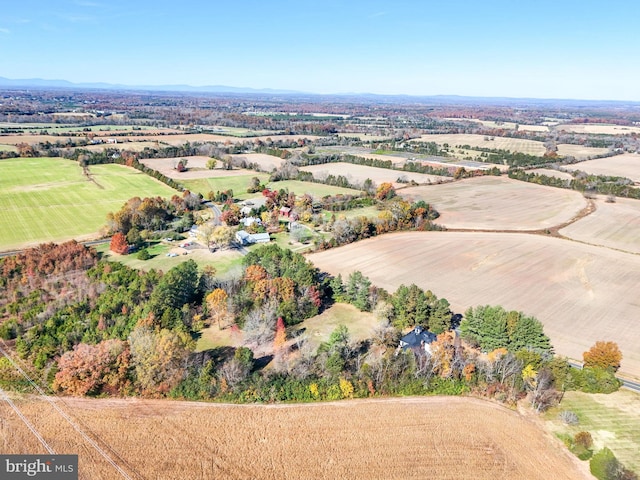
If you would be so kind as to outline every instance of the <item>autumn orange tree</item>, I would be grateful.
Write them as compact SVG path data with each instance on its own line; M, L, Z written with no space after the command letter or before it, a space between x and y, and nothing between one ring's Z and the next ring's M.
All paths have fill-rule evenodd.
M396 194L395 189L392 184L388 182L383 182L385 183L380 184L376 191L376 196L375 194L376 199L380 200L384 200L393 198Z
M110 244L110 250L116 253L121 254L126 254L128 250L128 244L125 236L122 232L118 232L112 236Z
M284 322L282 317L278 317L276 325L276 331L274 341L274 350L277 352L283 347L286 342L286 331Z
M618 371L622 357L622 354L617 344L614 342L597 341L591 348L589 351L583 353L584 367L598 367L604 369L613 369L613 371Z

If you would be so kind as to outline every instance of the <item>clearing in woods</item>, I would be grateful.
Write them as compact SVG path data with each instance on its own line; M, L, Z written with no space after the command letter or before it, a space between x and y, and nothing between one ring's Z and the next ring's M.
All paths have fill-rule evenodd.
M570 220L586 206L586 201L579 192L518 181L504 177L484 176L441 185L402 188L398 193L403 197L413 202L423 200L433 205L441 216L434 221L451 229L533 230L549 228Z
M158 196L169 197L177 192L173 189L134 169L118 165L95 165L90 167L91 179L86 178L77 162L54 158L19 158L0 161L0 250L7 250L35 245L42 242L59 241L96 235L105 222L107 213L118 210L131 197Z
M56 399L57 404L72 414L84 428L110 447L109 452L125 471L138 473L132 478L177 479L227 478L258 479L307 478L393 479L420 478L457 479L468 478L471 471L475 480L493 480L519 478L546 480L552 471L554 478L577 480L590 478L584 467L562 445L560 441L544 431L540 423L499 405L477 399L457 397L407 397L294 405L231 405L135 399ZM76 434L48 412L52 408L40 400L23 398L14 401L55 451L77 451L84 446ZM44 449L6 403L1 403L3 453L44 453ZM115 469L89 449L81 456L79 478L117 478Z
M557 353L577 359L598 340L616 341L623 353L621 372L640 379L640 322L640 305L637 301L637 286L640 282L640 256L562 239L532 234L476 232L408 232L389 234L309 255L308 259L323 271L346 278L357 269L370 278L373 284L392 292L402 284L415 284L449 300L455 313L463 313L468 307L488 304L499 305L537 317L544 325Z

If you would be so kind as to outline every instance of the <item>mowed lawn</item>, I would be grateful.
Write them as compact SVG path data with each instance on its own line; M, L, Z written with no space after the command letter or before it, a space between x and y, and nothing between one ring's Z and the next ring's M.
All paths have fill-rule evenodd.
M594 442L594 452L606 446L611 449L619 460L626 466L637 472L640 470L640 397L637 393L622 389L612 394L588 394L580 392L566 392L560 405L548 411L546 415L550 428L559 435L569 435L573 436L580 431L588 431L592 435ZM562 410L572 411L577 414L579 421L578 425L568 426L561 422L558 416Z
M61 241L74 238L86 238L96 234L105 223L107 212L118 210L129 198L136 196L172 196L176 191L142 173L130 168L118 165L98 165L89 167L94 181L88 181L77 163L69 160L46 158L22 159L0 160L0 250L8 250L50 241Z

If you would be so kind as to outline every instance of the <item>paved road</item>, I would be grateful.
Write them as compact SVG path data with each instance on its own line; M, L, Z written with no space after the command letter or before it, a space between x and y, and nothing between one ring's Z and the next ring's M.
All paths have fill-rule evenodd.
M222 214L222 213L218 207L213 203L209 201L207 201L203 204L212 210L214 215L213 222L213 224L217 226L222 224L220 218Z

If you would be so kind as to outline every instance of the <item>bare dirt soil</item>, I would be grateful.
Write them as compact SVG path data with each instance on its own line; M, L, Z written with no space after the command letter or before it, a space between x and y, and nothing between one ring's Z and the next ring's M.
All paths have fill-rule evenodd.
M130 399L56 399L56 403L74 418L132 478L175 479L288 479L311 478L336 479L399 479L416 478L497 480L502 479L588 479L588 475L561 443L541 428L541 422L490 402L463 397L409 397L403 398L346 401L318 404L255 406ZM41 400L19 398L16 402L56 452L79 453L80 479L106 479L121 478L114 469L101 458ZM4 402L1 406L4 453L44 453L43 448Z
M628 178L636 182L640 182L640 154L623 154L610 157L602 158L578 163L566 167L575 170L579 170L596 175L607 175L618 176Z
M405 188L397 193L412 201L423 200L433 205L441 215L435 222L448 228L459 229L533 230L548 228L569 220L585 207L586 201L580 193L574 191L522 182L504 177L487 176L468 179L448 184Z
M608 203L603 196L599 196L596 201L597 208L591 214L560 230L560 234L569 238L596 245L600 245L633 253L640 254L640 200L617 198L614 203Z
M377 186L384 182L392 183L395 188L406 186L407 182L414 181L419 184L432 184L446 182L450 182L452 179L448 177L400 171L395 170L341 162L303 167L300 170L311 172L315 178L325 179L329 174L336 176L341 175L347 178L353 184L360 185L367 179L371 179ZM404 184L397 181L400 177L407 180Z

